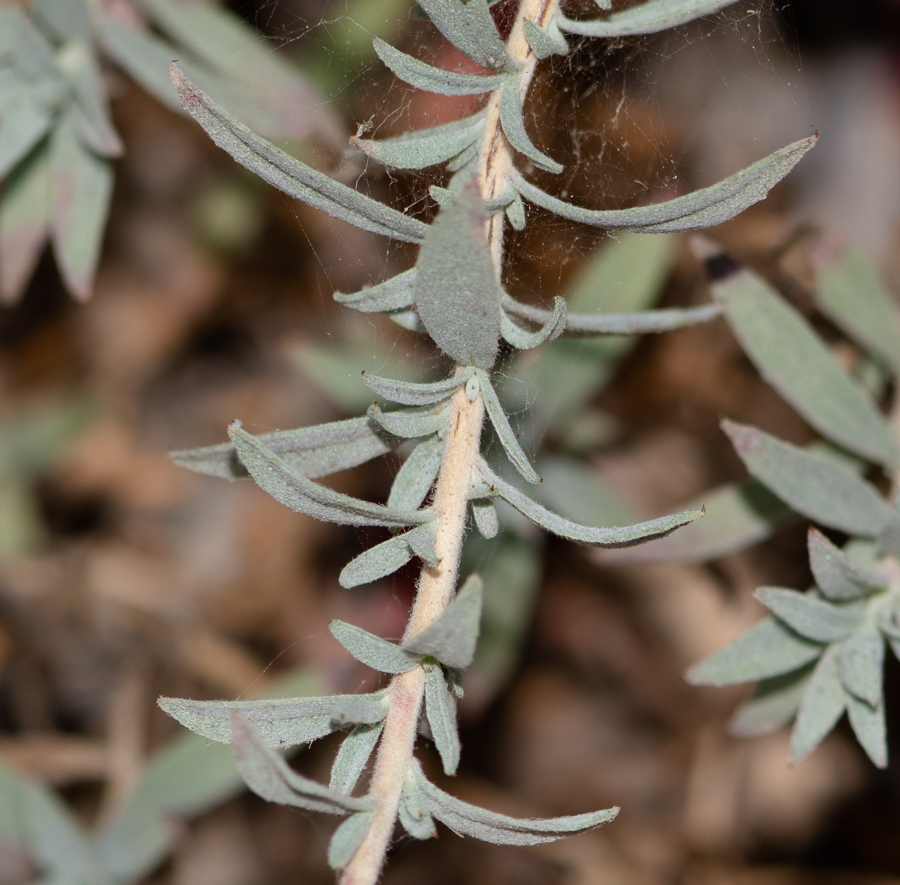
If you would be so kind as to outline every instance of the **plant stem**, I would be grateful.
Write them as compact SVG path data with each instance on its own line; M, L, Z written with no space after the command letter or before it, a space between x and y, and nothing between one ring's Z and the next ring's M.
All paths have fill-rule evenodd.
M423 565L405 637L415 635L435 621L453 598L467 521L467 490L471 471L479 455L485 403L480 395L471 403L463 387L453 395L443 455L432 505L438 524L435 542L438 566ZM411 763L425 688L425 670L421 666L393 678L389 688L390 704L368 793L378 804L371 827L341 876L341 885L375 885L380 874L394 829L405 775ZM503 133L499 118L499 92L495 92L488 102L486 131L479 158L478 175L485 200L499 195L513 166L513 151ZM524 22L527 18L543 25L558 6L559 0L523 0L507 43L508 53L519 66L520 95L524 101L537 61L525 38ZM502 276L504 212L497 212L487 221L486 232L497 275Z

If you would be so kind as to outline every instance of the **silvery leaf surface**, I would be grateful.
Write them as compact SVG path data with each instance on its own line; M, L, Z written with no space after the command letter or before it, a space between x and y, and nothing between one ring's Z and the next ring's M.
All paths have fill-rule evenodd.
M403 648L362 629L338 620L333 620L328 627L332 634L353 657L370 667L380 672L394 674L404 673L419 665L420 661L419 657L407 653Z
M808 666L791 673L765 680L758 685L751 698L740 707L729 722L729 732L738 737L754 737L774 733L792 721L797 712L811 675L812 667Z
M0 118L0 179L4 178L38 143L49 130L53 115L48 109L26 90L23 84L19 94L3 108Z
M557 535L576 541L610 547L625 546L662 536L701 517L703 511L688 511L628 526L595 528L572 522L548 510L493 473L483 460L475 469L489 489L492 496L500 497L534 523ZM472 497L486 497L482 493Z
M650 34L678 26L715 12L734 3L736 0L652 0L601 19L573 20L560 15L558 22L561 29L570 33L593 37L617 37ZM611 9L611 4L604 4L602 8Z
M249 724L238 710L232 712L232 749L240 774L251 790L268 801L315 811L343 815L349 812L368 811L373 807L370 799L359 799L336 792L323 785L302 776L291 769L280 755L271 749Z
M420 247L416 268L415 295L416 310L427 332L441 350L461 365L490 369L496 360L500 330L500 286L485 233L485 217L479 184L474 179L466 186L453 204L441 210Z
M879 768L883 769L887 767L888 761L887 734L884 705L873 707L850 694L847 698L847 709L849 721L857 739L873 763Z
M416 511L423 503L435 481L440 468L444 445L443 440L436 436L419 443L403 464L395 476L388 500L388 506L401 511Z
M492 385L487 373L480 373L479 377L482 396L488 416L500 442L510 461L524 478L532 483L540 483L541 479L535 471L528 458L518 441L507 416Z
M499 108L500 120L504 134L513 148L528 158L538 168L554 173L561 173L563 166L539 150L532 142L525 127L519 80L517 75L506 75L503 80Z
M329 844L328 855L328 862L331 867L338 871L347 866L371 827L374 817L374 811L364 811L353 814L339 825L333 834Z
M451 796L429 782L422 771L418 761L413 761L414 771L428 808L432 815L459 834L470 836L496 844L521 845L532 845L555 841L564 837L589 830L613 820L618 814L619 808L615 807L585 814L546 819L529 819L515 818L477 807Z
M727 646L690 668L685 675L690 684L721 686L755 681L783 675L798 669L819 657L823 651L823 645L804 638L778 619L770 617L756 624Z
M410 307L414 302L415 269L413 268L397 275L384 282L351 294L335 292L333 297L336 302L365 313L389 311Z
M256 437L259 443L278 456L294 470L311 479L318 478L359 465L391 451L391 441L367 416L296 429L262 434ZM238 457L234 444L230 442L196 449L171 452L170 457L179 465L200 473L230 480L249 477L249 473Z
M445 428L448 420L447 410L431 407L383 412L376 402L368 409L367 417L374 421L387 431L398 438L409 439L424 437L440 432Z
M794 509L816 522L852 534L876 537L888 520L889 508L874 487L834 462L794 446L752 427L723 420L722 425L748 471Z
M427 662L424 665L426 672L425 703L426 714L432 737L441 758L445 774L452 775L456 773L460 756L460 744L457 727L456 699L449 690L443 669L440 664Z
M231 714L237 710L254 728L259 737L272 747L282 748L310 742L348 723L372 724L382 721L387 713L387 701L382 693L239 701L201 701L173 698L161 698L158 702L161 708L187 728L209 739L223 743L231 743Z
M376 581L395 572L412 559L413 552L402 536L396 536L382 542L358 555L343 568L338 579L341 587L348 589Z
M474 520L479 533L486 539L492 539L496 537L499 532L499 522L495 506L491 499L473 499L471 504Z
M85 0L32 0L30 6L32 14L51 31L53 36L60 40L73 40L86 41L90 39L92 30L91 11Z
M885 647L884 639L879 629L873 623L865 623L851 637L841 644L838 662L838 668L842 683L848 692L873 707L877 707L883 704L883 671Z
M435 519L404 534L403 538L414 554L432 566L437 565L439 560L434 547L438 524L439 520Z
M403 648L420 655L431 656L446 666L462 670L471 665L478 639L483 601L483 582L479 575L472 575L465 582L451 602L436 621L418 633L403 642Z
M363 371L362 378L363 382L378 395L390 401L404 405L421 406L442 402L467 383L474 371L471 366L443 381L427 383L408 382L382 378Z
M529 45L534 53L540 60L554 55L568 55L569 48L565 38L560 29L557 21L554 17L543 29L533 21L526 19L524 23L524 32Z
M513 199L504 209L507 219L512 227L517 231L521 231L525 229L526 225L526 216L524 203L520 196L517 192Z
M840 601L853 600L884 588L886 582L874 574L865 572L851 564L846 555L819 531L812 527L808 531L808 545L810 566L817 585L822 594L831 600Z
M288 195L324 212L363 229L407 242L420 243L428 229L426 224L365 196L319 172L282 151L244 126L219 107L197 87L173 64L170 75L181 98L182 106L204 129L217 145L226 151L239 163Z
M867 393L841 367L828 348L798 311L788 303L763 280L749 271L741 270L712 285L715 297L723 306L726 318L751 360L764 378L822 435L853 452L888 466L898 464L898 450L891 431Z
M767 196L769 191L790 172L808 150L814 146L816 140L814 136L785 147L717 184L663 203L623 210L590 210L575 206L548 194L528 182L518 173L512 173L511 181L516 190L528 201L566 219L611 230L660 233L695 230L714 226L730 219Z
M389 527L402 527L421 524L433 517L428 512L402 512L327 489L302 475L239 426L239 421L229 426L229 434L235 446L238 456L258 485L278 501L296 512L301 512L321 520L350 525L379 525Z
M417 0L418 4L426 13L438 30L455 46L481 66L497 70L513 68L514 64L508 53L490 12L488 0Z
M884 552L889 553L895 556L900 556L900 500L898 500L892 509L885 525L879 534L878 541L878 545Z
M352 793L380 737L384 726L383 722L372 724L361 724L356 726L343 741L332 766L329 787L336 792L348 795Z
M481 137L485 126L485 116L482 111L467 119L456 121L435 127L417 130L400 136L382 140L354 138L350 141L367 155L390 167L404 169L422 169L445 162L461 154Z
M847 638L861 625L864 615L864 607L857 604L837 606L821 600L813 595L776 587L760 587L753 594L781 620L799 634L815 642L828 643L841 641Z
M818 663L804 693L791 737L790 764L797 764L814 750L828 733L832 730L844 711L847 703L847 697L840 679L837 666L839 647L835 645L827 648Z
M372 43L381 61L399 78L410 85L428 92L451 96L474 95L492 91L500 87L504 75L480 75L464 74L447 71L431 66L397 50L376 36Z
M552 311L547 311L547 317L540 329L530 332L516 324L510 319L505 310L501 310L500 319L500 333L506 342L519 349L531 349L556 338L565 331L567 318L567 306L565 300L557 296L554 300L554 307ZM501 303L505 303L508 296L504 296Z
M422 840L436 837L437 833L434 822L429 813L425 799L420 789L418 780L412 770L408 770L405 777L399 805L399 821L408 834L414 838Z

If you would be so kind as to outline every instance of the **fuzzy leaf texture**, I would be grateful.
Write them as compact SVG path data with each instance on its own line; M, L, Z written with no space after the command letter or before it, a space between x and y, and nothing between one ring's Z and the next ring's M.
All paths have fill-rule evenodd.
M562 15L558 17L559 26L562 30L583 36L611 38L655 33L687 23L701 17L712 14L725 7L733 4L736 0L652 0L635 7L600 19L578 20L569 19Z
M363 372L362 377L363 382L378 395L385 399L402 405L421 406L439 403L446 399L458 389L466 384L475 370L470 367L442 381L426 383L399 381L380 377Z
M808 535L808 545L810 566L818 587L822 594L831 600L838 601L852 600L884 588L886 582L877 576L862 571L850 562L844 552L830 542L827 538L814 528L810 528Z
M385 673L397 674L406 672L419 665L419 657L410 654L400 647L362 629L338 620L333 620L328 627L332 634L353 657L375 670Z
M442 760L444 773L448 775L455 775L459 762L461 749L457 726L456 700L449 688L443 669L439 664L427 662L424 665L426 672L425 705L427 719L435 745Z
M500 87L504 79L503 75L478 75L455 73L431 66L399 51L379 38L375 38L372 43L380 59L397 77L410 85L428 92L451 96L475 95L492 91Z
M764 587L756 590L755 596L782 621L802 636L815 642L828 643L839 641L848 638L861 623L863 616L863 609L857 605L839 607L820 600L814 596L786 589L773 587Z
M383 728L383 722L372 724L361 724L356 726L344 740L332 766L329 787L337 792L349 795L355 787L381 735Z
M444 36L455 46L483 67L497 70L510 68L514 66L490 13L488 0L417 0L418 4Z
M815 669L802 699L791 739L790 758L791 764L796 764L812 752L834 727L846 708L846 694L841 683L837 666L839 651L839 646L831 646L824 652Z

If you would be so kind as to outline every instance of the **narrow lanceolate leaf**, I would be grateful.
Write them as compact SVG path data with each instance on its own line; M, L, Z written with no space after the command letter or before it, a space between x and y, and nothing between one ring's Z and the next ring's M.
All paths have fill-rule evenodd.
M374 817L374 812L370 811L356 812L340 824L333 834L329 844L328 855L328 863L335 870L342 870L350 861L371 827Z
M332 790L349 795L355 787L379 739L384 726L383 722L367 725L357 725L343 741L333 763L329 785Z
M880 706L883 701L883 689L884 639L881 633L874 624L868 623L860 627L840 648L838 667L842 683L849 693L875 707Z
M674 530L703 516L703 511L688 511L624 527L605 527L597 528L581 525L566 519L550 511L526 496L513 486L501 479L482 461L475 470L490 490L491 495L500 497L533 522L550 532L569 539L605 547L626 546L666 535Z
M815 596L777 587L761 587L753 594L782 621L801 635L815 642L827 643L840 641L847 638L861 624L864 613L863 607L855 604L840 607L818 600Z
M444 36L459 49L482 66L497 70L510 68L514 65L498 32L489 8L488 0L421 0L418 4Z
M232 713L232 749L240 774L252 791L269 801L310 810L342 815L348 812L367 811L373 807L370 799L359 799L336 792L293 771L281 757L267 745L238 711Z
M229 744L232 738L231 715L236 710L251 724L261 739L273 748L283 748L309 742L349 723L375 724L382 721L387 713L387 701L383 694L346 695L243 701L200 701L172 698L161 698L158 702L161 708L187 728L211 740Z
M368 410L367 416L390 433L399 438L406 439L418 438L432 435L444 429L448 420L447 410L430 407L389 412L383 412L377 404L373 404Z
M425 663L426 675L426 686L425 695L427 719L435 745L441 758L444 772L449 775L455 774L460 759L460 744L457 728L456 700L449 690L442 666L436 663Z
M524 204L520 195L516 193L513 200L505 207L505 212L507 219L512 227L518 231L522 231L526 226L526 216Z
M816 522L848 533L872 537L877 535L887 521L889 509L874 487L837 464L771 436L755 428L723 420L722 426L749 472L763 483L793 508Z
M817 140L814 136L785 147L717 184L667 202L624 210L591 210L578 207L547 194L528 182L517 172L510 177L514 187L526 200L559 216L577 222L612 230L653 232L657 233L695 230L713 226L728 220L766 197L771 189L787 175Z
M781 298L765 281L746 269L713 284L714 294L723 306L727 319L747 354L765 379L814 427L827 438L858 454L889 466L897 464L898 452L890 429L867 394L839 365L826 346L798 311Z
M70 112L55 129L51 141L51 156L53 183L53 207L52 238L55 257L66 286L77 299L86 300L91 294L113 187L113 173L110 164L85 146L78 134L74 115Z
M413 761L414 771L427 806L432 815L457 833L497 844L520 845L532 845L550 842L592 829L614 819L620 808L616 807L585 814L546 819L528 819L514 818L469 804L447 794L427 780L418 762Z
M712 320L722 314L719 305L705 305L697 308L673 308L635 313L579 313L567 312L565 316L565 331L590 334L633 335L668 331ZM510 313L535 322L550 324L557 310L556 305L553 311L524 304L505 294L501 302L503 308ZM507 339L516 346L516 342Z
M26 286L47 241L51 215L51 183L49 153L46 145L41 145L16 167L5 181L0 197L0 301L7 304L16 301Z
M508 418L495 392L487 373L480 373L479 378L481 390L488 416L500 442L509 459L523 477L531 483L540 483L541 479L532 466L527 456L521 447L511 426Z
M496 358L500 333L500 286L485 233L485 217L479 184L473 178L452 205L442 210L431 226L420 249L416 267L415 296L416 309L425 328L438 347L458 363L490 369Z
M390 439L367 418L363 417L286 431L277 431L257 436L256 440L269 451L277 455L294 470L312 480L362 464L391 450ZM238 457L233 442L206 447L173 452L169 455L177 464L197 472L230 480L249 477L249 473Z
M543 29L532 20L524 20L524 32L529 45L538 59L543 59L553 55L568 55L569 48L565 38L560 29L555 17Z
M439 618L432 624L403 643L404 648L416 654L432 656L446 666L462 670L471 665L478 639L483 601L483 583L479 575L471 575Z
M561 15L559 19L559 27L567 32L594 37L618 37L656 33L713 13L735 2L735 0L649 0L651 1L604 18L578 21L569 19Z
M811 527L808 534L809 561L817 585L822 594L828 598L837 601L853 600L885 587L885 581L874 574L864 572L851 564L844 552L837 547L816 529Z
M414 511L421 506L435 481L439 470L443 451L443 440L437 437L433 437L418 444L397 473L394 480L388 500L388 506L401 511Z
M0 120L0 179L4 178L17 163L22 160L47 132L50 126L52 115L37 98L32 96L22 83L21 95L17 96L3 108Z
M739 708L729 723L729 731L734 735L740 737L753 737L774 733L793 720L797 712L811 675L812 667L808 666L790 674L765 680L758 685L752 697Z
M537 167L553 173L562 172L563 166L539 150L532 142L525 127L519 81L517 75L507 75L502 83L499 109L500 119L504 134L514 149L520 152L534 163Z
M721 686L762 680L792 672L818 658L823 650L823 645L806 639L775 618L766 618L747 631L727 646L689 669L686 674L687 681L693 684Z
M855 735L871 760L879 768L886 768L888 763L887 734L884 705L873 707L851 695L847 699L847 706L848 716Z
M369 198L319 172L282 151L241 124L218 106L173 64L170 70L170 76L181 97L182 107L194 117L216 144L227 152L239 163L285 193L333 216L363 229L407 242L420 242L429 228L424 223Z
M419 786L418 779L412 770L408 770L405 776L399 805L398 814L400 822L408 834L414 838L422 840L437 837L434 821L428 811L426 800Z
M362 377L363 382L378 395L389 401L404 405L421 406L439 403L451 396L457 389L465 385L475 370L468 366L466 369L442 381L427 383L405 382L379 377L363 372Z
M330 632L356 659L379 672L397 674L409 671L419 664L419 658L408 653L402 648L382 638L354 626L335 619L329 626Z
M435 127L412 131L407 134L384 140L350 139L364 153L389 167L404 169L422 169L445 162L461 154L481 137L484 129L485 116L482 111L467 119L456 121Z
M281 503L295 511L305 513L317 519L349 525L380 525L388 527L402 527L424 523L431 518L431 514L424 512L402 512L327 489L302 475L240 427L239 421L229 426L229 434L235 446L239 458L260 487Z
M500 321L500 333L507 342L518 349L530 349L538 346L561 335L566 328L567 314L567 308L565 300L558 296L554 301L554 307L552 311L548 311L548 317L541 328L534 332L530 332L516 324L511 320L505 311L501 310Z
M339 583L341 587L348 589L376 581L393 573L404 566L412 558L413 553L408 544L400 536L391 538L363 552L348 563L342 570L339 576Z
M397 275L382 283L351 294L335 292L333 296L335 301L365 313L390 311L410 307L414 302L415 269L413 268Z
M790 754L790 764L797 764L814 750L822 740L834 727L846 707L847 697L839 677L837 664L839 652L839 646L831 646L825 651L815 669L802 699L792 736Z
M493 539L499 532L499 522L496 509L492 500L488 499L476 499L471 501L472 511L476 526L480 534L486 539Z
M373 42L375 50L381 60L398 78L419 89L438 94L455 96L479 94L492 91L500 86L503 81L503 75L492 75L486 76L456 73L447 71L431 66L403 53L376 37Z

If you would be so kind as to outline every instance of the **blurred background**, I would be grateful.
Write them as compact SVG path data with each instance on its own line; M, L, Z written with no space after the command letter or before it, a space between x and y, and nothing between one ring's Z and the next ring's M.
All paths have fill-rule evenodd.
M380 318L353 316L330 299L410 265L415 254L288 200L237 167L197 128L110 66L113 119L124 143L93 298L82 306L71 300L46 253L19 302L0 308L0 761L54 791L86 828L101 828L131 803L150 761L178 739L179 727L154 706L157 695L230 699L279 690L286 678L314 693L361 690L375 684L326 631L336 616L388 637L401 634L413 591L414 569L355 591L340 590L336 574L379 533L324 525L282 507L248 482L228 483L176 468L168 451L220 442L233 418L256 433L352 416L369 404L360 369L421 375L442 365L417 337ZM788 770L788 733L742 742L727 736L726 721L748 691L691 688L680 674L763 615L751 592L760 583L806 588L805 525L795 521L761 544L704 564L602 565L588 549L506 530L499 554L472 546L468 562L504 575L462 711L463 758L453 793L523 817L569 814L620 803L619 820L601 830L536 849L502 848L462 839L443 829L437 842L398 842L383 882L533 885L779 885L900 883L900 768L876 772L842 725L810 759ZM560 187L576 199L612 206L701 187L817 129L821 143L768 200L709 235L808 309L811 249L825 238L844 238L864 247L896 292L900 273L900 7L897 0L751 2L659 38L577 44L570 57L541 65L527 116L534 139L568 167ZM725 415L802 443L811 430L757 375L722 322L597 351L598 369L566 416L527 359L509 369L532 446L565 474L562 456L579 455L590 468L597 514L658 515L744 473L717 425ZM472 109L467 101L411 93L376 63L370 45L375 33L436 64L459 65L459 58L404 0L233 0L227 7L273 41L309 82L316 133L306 141L277 142L316 167L420 215L435 211L426 194L438 175L393 176L344 148L358 128L381 136L449 120ZM332 882L324 857L333 822L244 794L221 767L195 798L162 812L165 846L134 880L175 885L255 885ZM510 242L509 287L542 300L578 286L595 262L628 245L537 215ZM698 305L709 298L687 241L673 238L645 295L663 306ZM375 500L387 494L396 457L339 474L334 487ZM36 876L35 857L0 835L0 884L24 885ZM890 752L900 754L900 666L887 660ZM304 773L325 780L336 743L327 738L294 758ZM504 0L496 14L507 21L517 4ZM643 246L626 260L647 261Z

